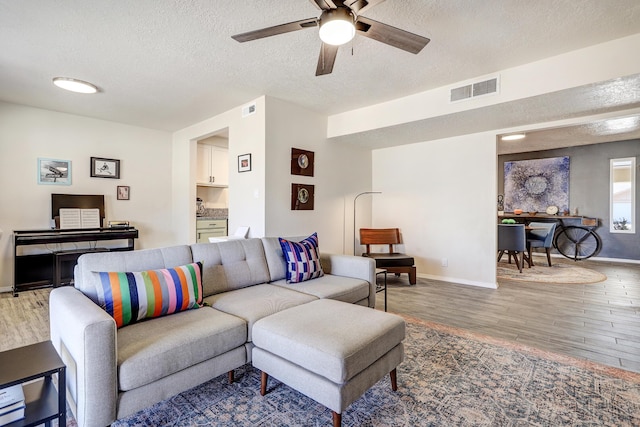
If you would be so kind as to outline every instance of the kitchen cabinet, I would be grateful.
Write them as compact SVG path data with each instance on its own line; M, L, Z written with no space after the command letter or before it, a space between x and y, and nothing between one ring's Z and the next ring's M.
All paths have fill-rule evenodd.
M228 181L229 169L228 162L228 149L221 147L199 143L197 146L197 172L196 183L201 186L222 187L228 187Z
M209 243L209 237L222 237L228 235L227 230L227 219L217 219L213 220L209 219L197 219L196 224L196 243Z

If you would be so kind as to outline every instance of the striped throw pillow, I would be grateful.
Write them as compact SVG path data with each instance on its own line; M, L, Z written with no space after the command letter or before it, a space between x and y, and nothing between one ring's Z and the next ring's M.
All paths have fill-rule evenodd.
M318 248L318 240L317 233L313 233L311 236L299 242L294 242L279 238L279 242L281 247L287 264L286 273L286 281L289 283L297 283L323 276L323 271L321 266Z
M100 302L103 309L115 319L118 328L146 319L158 317L182 311L199 307L202 302L202 261L173 268L152 270L137 272L99 272L103 294Z

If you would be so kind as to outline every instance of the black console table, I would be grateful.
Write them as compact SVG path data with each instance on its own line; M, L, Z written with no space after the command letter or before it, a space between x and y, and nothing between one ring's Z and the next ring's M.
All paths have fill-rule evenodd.
M138 230L133 227L115 227L111 228L54 230L18 230L13 232L14 238L14 279L13 290L14 296L21 290L33 289L42 287L62 285L65 281L71 283L74 267L79 256L85 253L107 251L129 251L134 249L134 239L138 238ZM88 242L109 241L110 240L126 240L126 245L112 248L100 248L96 247L67 250L55 250L44 253L25 255L20 253L20 247L30 245L40 245Z

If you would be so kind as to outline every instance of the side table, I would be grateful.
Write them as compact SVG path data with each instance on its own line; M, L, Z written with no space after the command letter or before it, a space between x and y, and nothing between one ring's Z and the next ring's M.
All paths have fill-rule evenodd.
M387 269L377 268L375 269L376 279L376 293L384 291L384 306L385 306L384 310L386 313L387 309ZM378 283L377 277L382 274L384 275L384 282L381 284Z
M52 420L58 419L60 427L66 426L66 367L50 341L45 341L38 343L6 351L0 353L0 389L18 384L23 384L26 405L25 412L25 417L10 424L11 427L37 426L43 423L48 427L50 427ZM57 391L52 381L53 374L57 374L58 386ZM23 383L36 380L27 384Z

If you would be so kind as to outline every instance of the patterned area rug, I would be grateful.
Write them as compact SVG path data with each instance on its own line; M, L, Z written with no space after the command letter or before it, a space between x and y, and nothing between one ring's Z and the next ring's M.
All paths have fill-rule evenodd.
M398 392L392 392L388 375L343 412L343 426L632 426L640 426L640 374L587 362L428 322L408 318L405 361L398 367ZM331 426L331 411L274 379L270 379L268 394L260 397L260 373L249 365L236 370L236 383L229 385L224 375L117 422L112 426L191 426L196 425L229 426Z
M550 268L546 261L534 260L538 262L532 267L528 268L526 262L521 274L515 264L516 263L508 264L504 259L498 263L497 270L497 278L519 281L565 284L588 284L601 282L607 279L606 275L594 270L581 267L573 263L562 263L555 261Z

